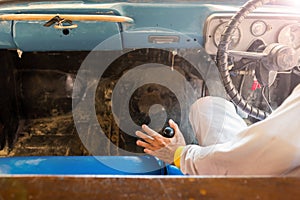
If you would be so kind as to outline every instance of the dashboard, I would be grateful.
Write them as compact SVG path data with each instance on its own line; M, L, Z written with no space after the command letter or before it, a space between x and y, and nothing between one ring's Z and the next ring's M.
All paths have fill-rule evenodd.
M257 40L261 40L263 44L279 43L290 46L299 52L300 42L299 38L300 30L300 15L273 14L269 15L263 14L252 14L245 19L235 31L229 48L232 50L247 51L251 44ZM208 53L214 55L216 54L221 35L227 25L230 18L233 14L225 13L217 13L219 14L214 14L208 17L204 34L205 36L205 48Z
M204 46L207 52L212 55L216 54L217 45L221 34L231 16L235 13L241 4L232 5L224 2L218 3L199 2L187 3L157 3L153 1L149 3L92 3L72 1L68 2L65 1L57 4L50 2L6 5L0 9L0 49L18 49L29 52L36 51L70 51L91 50L99 44L110 38L114 38L114 45L108 47L116 50L130 48L190 48L199 45ZM298 48L300 42L287 40L297 33L299 20L299 16L296 9L291 9L284 6L274 6L270 5L258 10L244 21L237 30L233 38L232 49L239 50L246 50L254 40L260 39L265 43L282 42L286 44L293 45ZM82 20L74 19L72 23L77 27L69 28L58 28L54 26L43 26L53 17L66 14L84 17L88 15L98 15L125 18L129 21ZM47 19L32 16L48 15Z

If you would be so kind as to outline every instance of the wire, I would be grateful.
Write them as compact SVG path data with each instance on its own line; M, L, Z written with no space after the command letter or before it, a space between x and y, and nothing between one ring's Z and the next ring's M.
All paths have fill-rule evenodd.
M273 109L270 104L265 95L265 90L266 86L263 86L261 92L262 96L266 103L271 112L273 112Z
M240 94L242 95L244 83L245 81L245 75L242 75L242 77L239 85L239 89L238 89Z
M250 65L254 64L255 63L257 62L255 61L251 61L253 60L249 61L245 63L241 63L241 66L236 67L238 66L233 66L231 70L235 70L236 71L244 69Z

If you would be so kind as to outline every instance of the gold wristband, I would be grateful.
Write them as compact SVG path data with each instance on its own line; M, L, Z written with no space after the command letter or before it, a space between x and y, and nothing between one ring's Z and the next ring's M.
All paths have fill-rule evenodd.
M179 146L176 150L174 156L174 163L176 167L180 168L180 166L181 154L184 148L184 146Z

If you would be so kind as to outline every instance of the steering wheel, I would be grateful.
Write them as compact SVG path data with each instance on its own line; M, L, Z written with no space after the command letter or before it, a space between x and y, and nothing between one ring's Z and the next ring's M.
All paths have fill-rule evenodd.
M249 59L258 60L263 63L265 73L268 75L275 72L283 70L289 70L297 65L298 61L296 53L293 48L277 43L269 44L262 53L239 51L230 51L228 50L231 39L236 29L246 16L257 8L272 1L273 0L250 0L242 6L242 8L231 18L223 32L221 36L220 42L218 46L217 59L217 63L218 69L226 91L229 96L235 105L245 112L249 115L257 119L261 120L266 118L270 114L265 111L255 107L247 103L241 95L234 85L230 76L228 64L228 55L245 57Z

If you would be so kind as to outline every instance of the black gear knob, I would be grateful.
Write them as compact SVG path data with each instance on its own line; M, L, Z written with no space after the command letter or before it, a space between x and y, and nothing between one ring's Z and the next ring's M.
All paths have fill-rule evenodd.
M167 138L172 138L174 136L175 132L173 128L169 127L165 127L162 132L162 136L163 136Z

